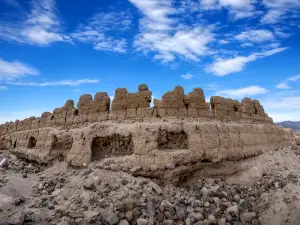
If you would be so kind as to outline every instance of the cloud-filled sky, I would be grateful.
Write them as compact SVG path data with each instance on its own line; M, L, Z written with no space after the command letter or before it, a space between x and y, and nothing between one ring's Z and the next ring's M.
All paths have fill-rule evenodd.
M115 0L64 1L52 0L0 0L0 123L32 116L40 116L42 112L62 106L67 99L78 100L80 95L87 93L94 94L98 91L105 91L112 97L117 87L125 87L132 92L137 91L138 84L146 82L156 98L160 98L166 91L173 89L175 85L182 85L187 93L196 87L202 87L208 100L210 96L219 95L240 100L246 96L260 100L266 111L275 121L290 120L300 120L300 0Z

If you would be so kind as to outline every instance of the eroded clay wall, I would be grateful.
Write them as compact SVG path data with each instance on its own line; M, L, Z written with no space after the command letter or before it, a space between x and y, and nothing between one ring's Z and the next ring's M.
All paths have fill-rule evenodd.
M248 124L228 123L212 121L204 122L187 121L181 122L156 121L151 122L121 123L106 122L93 124L83 128L72 129L69 131L59 130L55 128L46 128L28 131L16 132L5 137L6 149L9 149L16 154L22 157L42 163L46 163L52 160L61 157L67 160L70 165L77 166L84 166L94 161L100 162L106 159L116 158L119 163L127 167L133 166L139 166L145 170L149 170L151 166L158 169L164 169L169 165L179 166L202 161L217 162L228 160L236 160L260 154L266 151L274 150L295 144L295 136L292 130L274 126L271 124ZM29 144L33 138L35 141L35 145Z
M295 144L295 136L292 130L268 124L240 124L216 122L174 122L146 123L142 122L122 124L116 123L102 123L82 129L76 129L72 130L74 143L70 152L67 157L69 164L76 166L81 166L86 165L93 161L99 161L116 157L116 161L125 166L138 166L146 170L150 170L151 166L158 169L166 169L167 165L183 165L204 160L214 162L218 162L226 160L236 160L249 157L263 153L265 151L270 151ZM114 149L107 150L104 143L107 139L107 144L111 146L111 138L118 137L115 141L120 143L113 145ZM94 148L94 142L98 139L102 140L101 148Z
M61 156L66 157L72 147L73 142L73 138L70 132L53 128L42 128L26 131L16 132L5 136L6 142L5 149L8 149L20 157L24 158L41 163L46 163Z
M205 97L202 88L195 88L192 92L185 95L183 88L179 86L175 87L173 91L169 91L163 95L161 100L154 99L154 107L150 107L152 93L144 83L138 87L138 93L129 93L126 88L118 88L115 92L115 96L112 102L106 92L97 92L94 97L88 94L81 96L75 108L74 100L67 100L64 106L59 108L54 109L52 113L48 112L43 113L39 118L32 117L20 121L10 122L0 125L0 136L16 132L51 127L59 127L65 129L70 129L83 126L89 123L100 122L109 120L113 121L132 120L140 121L144 119L153 118L190 118L201 119L205 121L215 120L228 122L235 121L245 123L273 123L271 118L265 113L263 108L257 100L252 100L248 98L243 99L241 103L236 100L215 96L211 97L210 103L205 102Z
M124 88L118 88L115 93L115 97L112 103L106 92L97 92L94 97L88 94L81 96L76 106L73 100L67 100L64 106L56 109L51 113L47 112L43 113L40 118L31 117L21 121L9 122L0 126L0 149L9 149L19 156L42 163L47 163L54 159L61 158L66 159L71 166L84 166L94 161L107 163L106 159L114 158L116 163L127 168L135 165L145 171L149 170L153 171L205 161L216 162L239 159L263 153L267 150L274 150L296 143L295 136L292 130L274 126L272 120L264 111L263 106L256 100L245 98L240 102L230 99L217 96L212 96L209 103L207 103L202 89L196 87L191 93L185 94L183 88L178 86L163 95L161 100L154 99L154 107L150 107L152 94L146 85L139 85L137 93L130 93Z

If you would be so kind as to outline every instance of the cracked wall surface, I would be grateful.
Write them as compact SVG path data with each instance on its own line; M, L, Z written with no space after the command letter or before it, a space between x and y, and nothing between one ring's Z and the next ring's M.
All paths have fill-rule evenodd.
M39 118L32 117L20 121L10 122L0 125L0 149L8 149L21 157L45 163L60 157L68 161L71 166L84 166L93 161L105 161L113 157L118 165L127 167L138 166L144 170L163 170L169 167L184 165L191 163L204 161L219 162L225 160L235 160L263 153L268 150L275 150L285 146L295 144L295 136L292 130L274 126L272 119L268 117L259 101L245 98L240 102L236 100L215 96L211 97L210 103L206 103L203 89L197 88L185 95L183 87L178 86L163 95L161 100L153 99L154 106L150 107L152 94L146 84L138 86L138 93L129 93L126 88L118 88L115 93L115 97L112 102L106 92L97 92L94 97L89 94L82 95L76 106L73 100L67 100L64 106L42 114Z

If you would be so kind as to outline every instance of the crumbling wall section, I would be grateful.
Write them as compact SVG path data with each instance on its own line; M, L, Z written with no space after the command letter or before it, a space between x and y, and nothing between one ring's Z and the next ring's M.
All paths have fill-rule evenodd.
M109 115L109 119L115 120L132 119L146 117L152 117L153 115L153 109L150 108L151 98L152 92L148 90L148 85L142 84L138 86L138 92L136 93L129 93L126 88L120 88L116 89L114 99L112 103L112 110Z
M242 124L226 123L210 121L211 122L172 122L150 123L141 122L133 123L101 123L89 126L83 129L76 129L72 130L74 142L71 150L67 157L68 163L74 166L82 166L87 165L94 159L101 161L105 159L105 155L114 159L125 166L138 166L147 171L153 168L164 170L170 165L179 166L191 163L201 163L201 161L219 162L229 160L237 160L257 155L267 151L271 151L295 144L295 136L292 130L274 126L270 124ZM110 144L113 142L120 143L121 138L130 138L128 146L121 144L123 149L131 149L123 154L112 154L118 147ZM104 150L102 157L93 157L94 142L97 138L102 147L98 147L98 151ZM107 148L104 146L109 144L110 150L106 152ZM178 143L176 138L180 140Z
M210 121L212 120L225 122L252 123L258 123L273 124L272 119L268 117L259 101L248 98L244 98L241 102L234 100L217 96L211 97L210 103L206 102L203 90L200 88L194 88L193 91L185 95L183 87L177 85L173 91L169 91L163 95L161 100L154 99L154 107L150 107L152 93L146 84L140 84L137 93L129 93L126 88L120 88L116 89L114 98L111 105L111 100L106 92L99 92L95 94L94 98L89 94L82 95L79 100L76 108L73 100L67 100L64 106L56 109L52 112L45 112L39 118L31 117L20 121L10 122L0 125L0 134L1 136L17 132L33 130L50 127L62 128L67 130L78 127L86 126L90 123L109 121L121 121L125 120L138 121L151 118L180 119L189 118L204 121Z
M40 129L26 131L16 132L6 137L7 141L6 147L13 153L22 158L24 158L41 163L46 163L58 157L52 154L55 147L56 146L58 147L57 152L62 152L63 154L65 150L70 150L72 145L69 145L69 149L64 149L64 146L68 145L70 139L72 139L72 135L68 134L70 132L58 130L54 128L44 128ZM56 137L62 143L60 146L55 145L55 139L52 137Z
M217 96L211 97L210 103L206 103L203 89L197 88L185 95L183 87L178 86L163 95L161 100L154 99L154 107L150 107L152 93L145 84L138 86L138 92L130 93L124 88L117 88L112 104L107 92L97 92L93 98L90 94L81 95L76 108L73 100L67 100L64 106L56 109L52 112L45 112L39 118L31 117L20 121L10 122L0 125L0 149L9 149L16 154L27 159L45 163L57 158L66 159L71 166L84 166L93 161L105 161L106 156L110 158L122 158L131 162L131 166L137 164L144 170L161 170L178 165L186 165L203 161L218 162L225 160L235 160L259 154L267 150L273 150L296 143L294 132L274 125L272 119L268 117L259 101L245 98L240 102L230 99Z

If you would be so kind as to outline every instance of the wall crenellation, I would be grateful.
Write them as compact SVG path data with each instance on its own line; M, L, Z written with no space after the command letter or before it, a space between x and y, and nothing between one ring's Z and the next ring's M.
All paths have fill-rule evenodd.
M0 125L0 135L22 131L50 127L55 127L72 128L90 122L99 122L109 120L140 119L152 117L159 118L169 117L182 118L190 117L191 118L202 118L205 120L238 121L242 120L249 123L257 122L258 123L273 123L272 119L268 117L259 101L248 98L244 98L241 102L227 98L216 96L212 96L209 103L205 101L204 91L200 88L196 88L191 92L185 95L183 87L177 86L171 91L169 91L163 95L161 100L154 99L154 107L150 107L152 93L144 83L138 86L138 92L134 93L128 92L126 88L117 88L115 92L115 96L112 102L110 98L106 92L99 92L95 94L94 98L89 94L82 95L79 100L76 108L73 100L67 100L64 106L59 108L54 109L52 113L46 111L38 118L33 117L22 120L18 120Z

